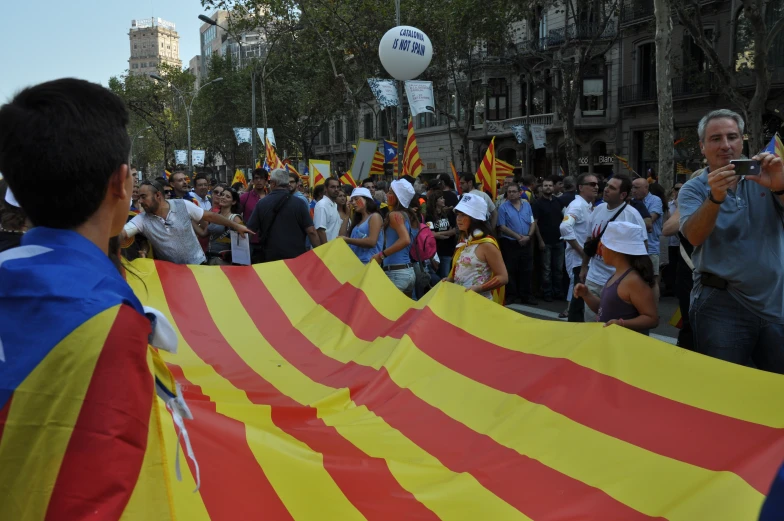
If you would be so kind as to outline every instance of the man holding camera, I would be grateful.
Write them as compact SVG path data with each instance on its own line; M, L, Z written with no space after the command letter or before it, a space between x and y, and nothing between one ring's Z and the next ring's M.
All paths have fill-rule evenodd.
M680 231L695 248L692 258L694 266L694 283L690 319L694 331L695 349L703 354L739 364L752 365L764 370L784 374L784 278L781 273L784 256L784 165L781 158L769 153L761 153L750 160L740 161L743 145L744 122L740 115L728 110L716 110L706 115L700 122L698 128L701 149L709 166L684 185L679 193Z

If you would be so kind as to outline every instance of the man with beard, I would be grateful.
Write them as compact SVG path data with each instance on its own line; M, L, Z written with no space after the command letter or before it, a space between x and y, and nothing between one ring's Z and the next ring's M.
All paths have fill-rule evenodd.
M541 253L541 263L542 267L541 282L542 293L545 301L549 302L562 296L564 292L562 285L562 273L564 265L564 242L560 237L559 227L562 220L563 206L560 200L554 196L555 183L551 177L542 182L542 196L533 203L534 216L537 221L536 233Z
M177 199L166 200L163 195L163 185L160 180L142 182L140 189L139 202L144 211L126 224L121 235L121 242L139 233L143 233L151 244L156 258L179 264L206 264L206 258L192 225L203 221L228 227L244 236L249 230L243 225L228 219L217 213L206 211L190 202Z
M193 192L189 191L188 180L185 172L177 171L170 177L170 185L173 190L171 195L171 199L180 199L189 201L199 206L198 200Z
M599 238L606 228L609 222L628 222L638 225L643 234L639 238L640 243L646 243L647 237L644 233L646 228L643 219L637 210L627 203L626 200L632 188L632 181L627 175L618 174L607 182L604 192L603 203L594 208L590 217L590 238ZM602 289L615 272L614 268L605 263L602 254L603 248L599 247L595 255L591 258L584 257L579 279L584 281L589 291L595 296L600 298ZM596 320L596 314L586 306L585 311L585 322L592 322Z

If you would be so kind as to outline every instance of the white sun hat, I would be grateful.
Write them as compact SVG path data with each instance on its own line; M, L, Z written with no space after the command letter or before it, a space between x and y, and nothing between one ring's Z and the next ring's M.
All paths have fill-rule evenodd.
M369 199L373 199L373 197L369 189L362 187L356 187L358 188L354 188L350 196L350 198L359 197L365 197Z
M454 210L461 212L479 221L486 221L487 217L487 203L482 197L470 194L464 194Z
M397 196L398 200L403 207L408 208L415 194L414 188L408 181L399 179L392 181L391 188L395 195Z
M601 240L604 247L619 253L631 255L648 255L644 242L643 237L643 229L639 225L627 222L618 222L614 221L609 223L606 228Z

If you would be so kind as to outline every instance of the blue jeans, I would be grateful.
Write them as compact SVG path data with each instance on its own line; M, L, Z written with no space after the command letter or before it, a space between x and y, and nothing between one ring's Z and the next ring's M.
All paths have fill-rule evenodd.
M385 272L387 276L393 284L407 296L412 298L415 284L415 276L413 268L404 268L406 269L394 270L390 270Z
M697 352L719 359L738 364L752 366L767 371L784 374L784 325L772 323L760 318L741 305L728 291L704 286L697 292L690 309L689 316L694 335L694 347Z
M449 276L451 270L453 257L451 256L439 256L440 261L439 268L437 273L439 280L445 278Z
M555 244L547 245L541 252L541 263L542 267L541 288L544 297L561 297L564 293L564 289L562 286L562 276L564 267L565 247L565 242L559 242Z

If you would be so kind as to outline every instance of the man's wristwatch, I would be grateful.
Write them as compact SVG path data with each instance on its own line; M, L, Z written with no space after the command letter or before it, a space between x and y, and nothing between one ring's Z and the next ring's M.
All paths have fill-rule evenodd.
M714 198L711 191L709 191L709 200L713 203L720 205L726 200L726 196L724 200L718 200Z

